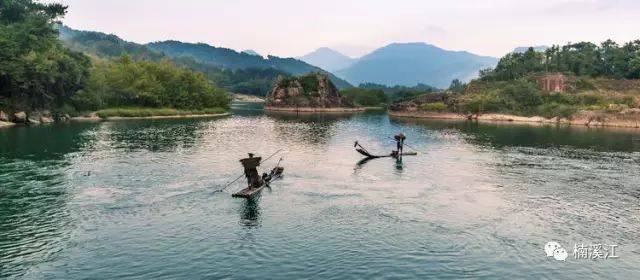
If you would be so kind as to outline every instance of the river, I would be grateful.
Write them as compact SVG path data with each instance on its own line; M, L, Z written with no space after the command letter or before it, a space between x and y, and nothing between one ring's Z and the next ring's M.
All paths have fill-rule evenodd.
M216 279L223 278L246 279L462 279L639 279L640 267L640 133L630 131L565 127L408 120L390 118L384 113L302 116L264 113L251 107L235 106L235 116L215 119L146 120L93 123L75 123L0 129L0 279ZM241 173L240 159L249 151L267 157L279 149L285 150L262 165L264 170L273 167L281 156L286 175L254 201L230 198L232 191L243 187L241 182L222 192L215 192ZM389 137L402 131L409 137L407 142L420 156L404 158L402 164L388 158L357 164L362 157L352 149L356 139L371 152L388 153L394 146ZM615 252L606 258L586 259L573 254L576 245L613 245ZM570 254L563 262L547 256L543 247L549 241L559 242Z

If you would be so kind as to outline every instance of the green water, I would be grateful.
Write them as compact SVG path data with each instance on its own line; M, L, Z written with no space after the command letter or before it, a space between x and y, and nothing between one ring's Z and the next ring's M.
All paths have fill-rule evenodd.
M0 278L31 279L256 279L369 279L376 278L499 279L638 279L640 268L640 134L627 131L406 120L392 119L381 113L340 116L265 115L262 111L237 108L235 116L217 119L124 121L0 129ZM231 192L242 187L240 183L223 192L214 192L242 172L238 160L250 151L266 156L283 147L285 177L255 201L230 198ZM582 260L570 256L564 263L545 256L543 246L552 239L571 249L575 243L619 245L616 259ZM388 158L357 164L362 157L352 149L356 139L374 153L388 153L393 146L388 137L402 130L409 138L408 143L421 154L416 157L406 157L401 165ZM276 161L268 161L263 168L270 168Z

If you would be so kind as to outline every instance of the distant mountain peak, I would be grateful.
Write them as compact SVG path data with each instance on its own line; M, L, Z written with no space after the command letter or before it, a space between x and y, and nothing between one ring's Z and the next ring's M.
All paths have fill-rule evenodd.
M328 47L321 47L312 52L308 54L298 58L299 59L309 64L319 67L328 71L335 71L343 69L348 67L352 65L356 60Z
M457 79L464 81L477 77L479 70L495 66L498 60L492 57L481 56L464 51L449 51L424 42L409 42L407 43L393 43L380 48L361 58L350 67L336 72L337 75L348 80L351 84L372 83L383 84L389 86L399 85L410 86L421 83L441 88L449 86L452 80Z
M262 55L261 55L255 51L250 49L249 49L242 51L242 53L251 55L258 56L262 57Z

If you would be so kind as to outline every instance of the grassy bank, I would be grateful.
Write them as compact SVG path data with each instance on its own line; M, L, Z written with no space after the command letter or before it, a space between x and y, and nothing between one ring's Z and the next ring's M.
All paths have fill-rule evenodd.
M528 117L540 116L546 118L571 118L586 112L595 112L605 114L623 114L640 108L640 80L618 80L612 79L568 76L564 92L551 92L543 90L536 80L537 76L529 76L524 78L510 81L495 81L473 80L461 93L450 92L426 94L410 101L393 105L391 109L396 111L437 112L446 112L467 115L500 114Z
M112 108L100 110L94 113L97 116L102 119L115 117L134 118L145 117L168 116L177 116L200 115L214 115L226 113L229 111L223 108L210 108L194 110L179 110L171 108L150 108L128 107L126 108Z
M458 112L471 113L500 113L524 116L563 117L568 118L581 111L605 111L609 113L617 113L625 110L639 107L640 89L640 81L634 80L616 80L600 78L568 77L569 81L565 92L545 92L538 87L534 76L512 81L472 81L463 94L456 97L454 102L450 102Z

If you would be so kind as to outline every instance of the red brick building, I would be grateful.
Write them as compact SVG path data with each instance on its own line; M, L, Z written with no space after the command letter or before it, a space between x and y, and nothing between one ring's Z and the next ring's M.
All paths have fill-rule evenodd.
M563 74L559 73L549 74L543 76L538 79L538 81L540 88L546 91L553 92L564 92L566 89L566 78Z

